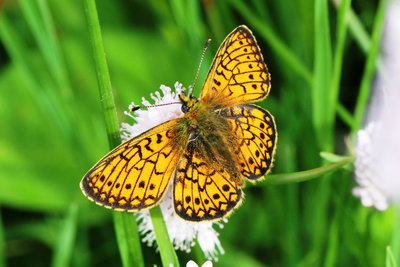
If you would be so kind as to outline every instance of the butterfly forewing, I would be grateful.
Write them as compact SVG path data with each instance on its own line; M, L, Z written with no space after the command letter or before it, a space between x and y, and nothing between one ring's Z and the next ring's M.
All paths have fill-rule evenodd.
M221 168L216 169L215 165L208 163L202 151L199 151L194 142L190 142L177 168L174 181L174 202L175 212L183 219L191 221L214 220L226 216L241 200L241 189L231 179L230 174Z
M276 129L273 117L265 110L254 105L250 105L239 105L221 110L219 114L229 123L232 135L238 137L240 141L239 146L235 151L239 156L238 166L243 176L249 179L254 180L264 177L264 176L270 169L275 150L276 138Z
M201 94L201 101L208 104L221 107L226 107L248 102L260 101L268 95L270 88L270 75L264 62L262 54L252 33L246 26L239 26L233 32L229 34L221 45L215 57L203 87Z
M98 204L111 208L120 210L135 211L148 208L155 205L160 201L164 194L168 185L173 172L183 152L180 145L176 141L176 134L175 129L179 119L176 119L160 125L138 136L131 139L115 148L98 162L84 177L81 182L81 186L82 190L87 197Z

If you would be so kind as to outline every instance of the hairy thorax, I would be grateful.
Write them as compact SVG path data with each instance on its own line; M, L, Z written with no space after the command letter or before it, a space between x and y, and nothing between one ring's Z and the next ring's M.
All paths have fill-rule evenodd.
M194 153L196 153L204 159L206 164L210 166L210 169L221 172L225 171L230 175L230 179L238 185L241 186L243 183L243 179L238 167L238 155L239 141L236 135L229 134L233 132L225 119L218 115L218 112L212 107L210 107L197 100L193 100L181 121L178 128L180 138L187 139L180 144L192 145L195 149Z

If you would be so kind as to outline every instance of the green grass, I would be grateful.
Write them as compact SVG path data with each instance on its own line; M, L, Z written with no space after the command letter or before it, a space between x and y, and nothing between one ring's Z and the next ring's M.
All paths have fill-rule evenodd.
M326 0L304 1L299 0L265 1L260 0L198 1L171 0L167 1L22 0L5 2L0 18L0 129L0 266L137 266L166 265L170 262L184 266L189 259L197 260L200 265L204 259L197 244L190 254L173 251L158 210L151 211L161 253L140 243L133 216L104 209L87 200L80 191L79 182L89 168L112 147L118 143L120 122L132 122L123 112L131 101L138 103L162 84L172 87L176 80L189 86L193 81L204 42L209 38L213 39L205 57L195 94L199 93L214 54L223 38L238 25L246 24L255 34L272 77L271 95L260 104L275 116L279 137L276 158L271 175L262 182L245 188L246 199L243 204L231 217L223 229L218 229L225 253L214 266L385 266L398 266L400 261L400 211L394 208L381 212L363 207L350 193L354 186L352 164L353 156L343 141L361 127L370 94L370 88L377 66L386 1L343 0L340 7Z

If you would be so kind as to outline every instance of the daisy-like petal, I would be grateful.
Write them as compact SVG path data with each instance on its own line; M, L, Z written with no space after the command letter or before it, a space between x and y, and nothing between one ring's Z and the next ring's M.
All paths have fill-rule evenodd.
M173 204L173 193L172 184L171 182L163 199L159 204L165 221L170 239L175 249L187 252L190 252L197 239L202 250L206 258L217 260L218 255L225 254L218 237L218 232L213 228L213 224L222 229L222 222L188 222L183 220L175 214ZM183 116L181 109L181 105L173 104L150 108L147 110L136 110L133 116L129 111L124 113L138 122L131 125L127 123L123 123L121 128L122 138L125 141L138 135L164 122ZM142 100L142 105L147 106L165 104L179 102L179 94L186 89L178 81L175 85L175 92L168 87L163 85L160 86L161 93L157 91L149 97L155 102L152 104L144 98ZM142 241L149 246L154 245L156 240L154 230L149 211L146 210L135 213L136 219L138 223L138 230L142 237ZM130 109L135 106L133 102L128 109Z

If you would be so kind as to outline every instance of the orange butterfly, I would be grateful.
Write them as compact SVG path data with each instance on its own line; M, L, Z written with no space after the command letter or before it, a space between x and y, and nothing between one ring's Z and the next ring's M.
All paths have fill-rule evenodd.
M183 93L179 95L184 116L163 123L133 138L118 146L101 159L81 180L81 189L88 198L100 205L113 209L133 212L153 207L162 200L172 176L173 184L173 200L176 214L185 220L194 221L213 220L227 216L240 203L243 196L241 188L244 184L244 178L254 181L264 177L271 167L277 138L276 126L273 117L265 110L257 106L244 103L260 101L268 95L270 88L270 76L254 36L246 26L239 26L229 34L221 45L213 61L199 99Z

